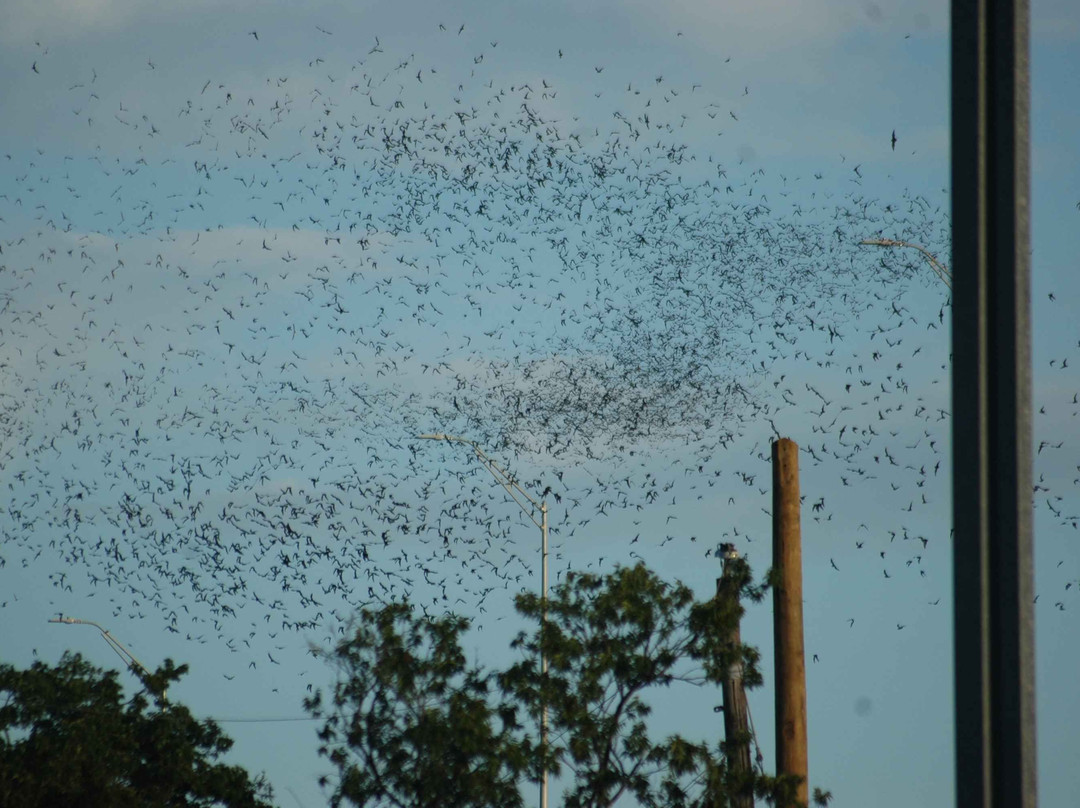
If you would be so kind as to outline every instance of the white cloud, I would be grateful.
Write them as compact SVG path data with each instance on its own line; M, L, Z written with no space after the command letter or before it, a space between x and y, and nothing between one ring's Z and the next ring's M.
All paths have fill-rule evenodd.
M7 44L17 45L32 39L45 45L58 40L82 39L135 27L154 17L174 16L179 12L187 16L194 16L220 9L223 4L214 0L186 0L177 7L146 0L13 0L4 4L0 14L0 38ZM231 8L236 9L249 4L242 1L228 4Z

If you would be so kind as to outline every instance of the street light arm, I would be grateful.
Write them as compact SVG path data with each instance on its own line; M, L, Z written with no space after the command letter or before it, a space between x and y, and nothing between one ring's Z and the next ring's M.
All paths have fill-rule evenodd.
M913 248L921 252L931 265L932 269L952 292L952 275L930 252L920 245L904 241L884 238L873 238L860 241L859 245L869 245L887 247L908 247Z
M440 440L465 444L471 447L479 460L505 490L528 517L538 528L543 526L534 515L534 510L543 510L543 505L522 488L509 474L501 468L481 449L477 443L466 438L440 433L421 434L417 438L429 440ZM534 507L532 511L515 495L515 491L519 493Z
M150 671L107 630L96 622L61 616L47 621L51 623L60 623L70 625L88 625L98 629L102 636L109 645L125 662L129 668L138 669L146 676L150 676Z

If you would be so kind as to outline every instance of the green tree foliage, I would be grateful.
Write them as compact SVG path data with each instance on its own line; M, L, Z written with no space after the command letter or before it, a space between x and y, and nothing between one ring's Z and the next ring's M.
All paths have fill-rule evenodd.
M749 687L761 683L757 651L730 643L730 629L741 616L743 599L762 597L744 561L736 559L728 577L727 596L698 601L686 585L665 582L641 564L600 575L570 573L545 601L535 594L519 594L515 606L536 628L517 637L512 645L523 653L520 661L494 676L466 664L459 641L469 622L456 616L418 617L406 603L361 612L353 636L326 655L338 668L338 680L328 705L319 692L305 703L314 716L325 719L320 752L338 768L332 805L415 807L434 806L515 806L523 803L517 785L522 778L537 782L544 767L560 778L565 808L606 808L617 803L657 808L716 808L729 805L730 795L746 790L778 806L794 806L796 777L773 778L755 771L739 778L729 769L722 745L679 736L655 737L649 727L650 696L673 685L717 687L732 664L741 664ZM537 727L544 704L549 708L549 737L546 746L517 719L523 713ZM541 647L550 665L545 676L539 661Z
M553 771L564 764L573 776L564 798L567 808L598 808L611 805L628 793L642 806L703 806L727 786L727 770L719 751L677 735L654 740L648 728L649 693L676 683L699 685L718 682L729 664L742 660L747 683L760 683L756 652L729 644L728 633L742 609L735 600L714 598L698 603L690 589L680 583L667 583L641 564L619 568L607 576L571 573L554 589L546 604L535 594L519 594L516 608L539 626L532 635L520 634L513 645L527 652L525 658L502 675L503 685L535 716L546 702L552 734L549 751ZM550 667L545 678L537 661L542 647ZM747 570L744 589L755 597Z
M353 635L326 655L339 669L339 679L327 704L319 691L304 704L315 717L327 719L319 733L321 754L333 763L339 772L331 803L335 808L345 802L360 806L396 806L400 808L512 808L523 803L516 783L526 763L522 746L514 738L518 728L513 706L493 704L489 694L490 677L467 665L459 640L469 623L460 617L416 618L408 605L392 604L378 611L362 610Z
M212 721L197 721L185 707L165 700L165 689L187 671L187 665L175 666L169 660L157 671L144 677L144 688L126 702L116 672L97 669L77 655L66 654L55 667L36 661L27 671L0 664L0 805L4 808L54 808L58 806L84 806L88 808L209 808L216 805L232 808L263 808L270 805L270 788L262 776L253 780L244 769L217 761L233 744Z

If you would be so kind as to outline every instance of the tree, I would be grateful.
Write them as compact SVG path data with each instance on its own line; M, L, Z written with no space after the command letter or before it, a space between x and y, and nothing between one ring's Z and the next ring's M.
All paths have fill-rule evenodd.
M641 564L603 576L572 573L544 600L530 593L517 596L517 611L538 624L533 634L521 633L512 645L524 652L523 659L495 676L466 664L459 640L469 621L456 616L418 617L405 602L361 612L353 636L327 654L340 671L329 706L318 692L305 703L314 716L325 719L320 750L339 770L332 805L347 801L358 806L520 806L517 782L523 777L536 782L545 766L553 775L569 770L563 803L568 808L604 808L627 796L650 808L705 808L724 805L735 789L747 788L779 805L792 805L792 778L774 778L759 774L738 781L727 767L722 745L689 740L677 734L653 739L648 723L650 692L676 684L717 685L730 663L741 660L749 686L761 683L755 649L730 646L727 629L743 609L736 600L714 597L699 602L684 584L666 582ZM550 711L551 737L545 750L518 720L521 711L537 719L545 702ZM761 598L744 562L735 583L745 596ZM550 663L544 676L537 661L542 646Z
M65 654L55 668L39 661L26 670L0 664L0 806L7 808L49 808L60 805L77 805L92 808L157 808L208 808L213 805L234 808L265 808L272 792L263 775L252 779L244 769L217 761L233 744L212 720L197 721L186 707L165 700L165 689L187 671L187 665L175 666L170 659L154 673L143 676L143 689L126 702L116 672L95 668L78 655Z
M546 702L554 736L550 756L570 769L574 778L565 798L568 808L602 808L630 793L643 806L683 806L712 804L729 785L726 765L718 749L674 735L659 741L650 737L648 692L680 682L698 686L719 682L723 672L736 658L744 661L747 684L760 684L756 652L746 647L732 648L726 641L727 629L738 616L731 601L715 598L699 603L689 588L679 582L667 583L640 563L633 567L618 567L609 575L570 573L545 604L536 594L522 594L517 597L517 611L540 624L533 634L520 634L513 645L526 651L526 658L502 675L503 685L535 715ZM550 664L546 678L535 663L542 647ZM758 598L747 574L742 589Z
M327 719L319 734L322 745L318 751L337 767L339 777L330 802L335 808L345 802L360 806L396 806L400 808L432 808L451 805L463 808L512 808L523 803L516 784L526 762L521 744L514 738L518 728L513 705L491 705L489 689L490 677L466 663L459 639L469 622L461 617L417 618L409 605L396 603L376 611L362 610L354 634L326 655L341 671L328 704L324 704L321 691L304 702L313 716Z

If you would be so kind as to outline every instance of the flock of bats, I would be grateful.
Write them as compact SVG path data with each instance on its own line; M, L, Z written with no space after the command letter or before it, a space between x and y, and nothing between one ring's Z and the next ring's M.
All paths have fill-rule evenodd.
M805 484L807 521L837 522L827 556L837 574L851 573L840 552L864 552L863 573L891 580L944 564L949 535L942 505L949 497L949 293L916 251L859 246L866 237L901 239L948 256L947 206L904 188L883 199L864 190L876 169L845 158L793 177L721 153L738 138L744 86L723 102L719 90L655 75L643 81L592 64L572 83L516 71L505 48L440 25L451 55L436 63L374 38L360 54L314 53L291 72L231 78L177 77L153 61L136 77L107 77L103 68L58 75L45 55L33 63L33 80L78 138L0 155L0 517L6 573L47 577L59 591L108 597L113 613L152 617L191 637L215 633L232 648L245 631L311 630L345 621L357 607L409 596L427 610L485 611L493 592L534 586L533 542L518 509L465 448L415 440L426 431L468 436L551 504L554 542L600 541L607 564L679 549L693 559L749 532L728 520L738 504L768 507L767 438L784 433L798 440L816 482ZM1069 437L1057 428L1080 409L1072 345L1050 364L1059 379L1042 398L1035 502L1045 523L1075 530L1079 516L1067 490ZM697 536L683 529L690 507L711 506L724 536ZM878 524L843 525L843 508L857 500L881 503ZM882 134L880 161L895 155L896 131ZM615 517L646 524L621 534ZM574 92L591 103L575 116ZM1063 610L1070 592L1047 597ZM254 31L244 47L268 46Z

